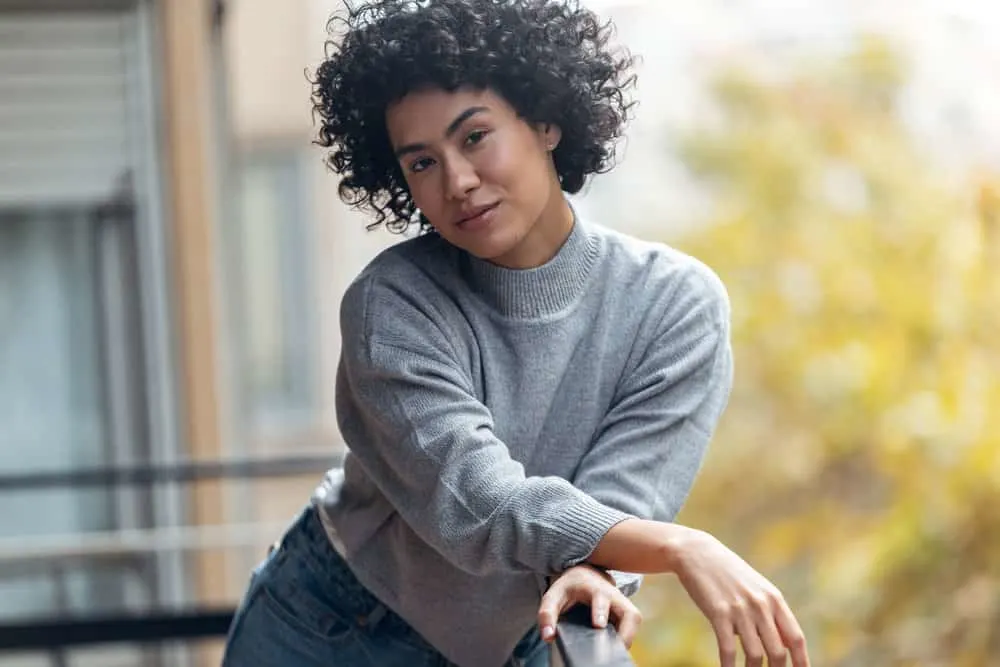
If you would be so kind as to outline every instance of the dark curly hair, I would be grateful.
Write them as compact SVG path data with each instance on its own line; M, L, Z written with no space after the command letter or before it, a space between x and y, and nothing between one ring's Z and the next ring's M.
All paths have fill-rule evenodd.
M563 191L578 193L589 174L607 172L613 164L614 150L632 106L625 92L634 84L633 59L625 49L611 49L612 27L572 0L375 0L358 4L348 1L346 15L335 16L329 21L326 57L311 79L314 116L321 121L316 143L330 150L325 163L340 176L339 195L347 204L374 212L376 219L369 227L385 224L391 231L404 231L414 222L429 230L429 222L418 213L390 144L385 122L386 107L415 90L432 86L450 91L461 88L490 89L504 97L527 123L553 123L562 129L562 138L553 156Z

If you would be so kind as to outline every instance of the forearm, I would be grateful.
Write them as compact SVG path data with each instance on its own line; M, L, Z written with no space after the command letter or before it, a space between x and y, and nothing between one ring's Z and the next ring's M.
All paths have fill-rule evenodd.
M607 569L644 574L676 572L679 557L693 530L677 524L639 519L628 519L617 524L607 532L586 562Z
M581 562L610 527L628 517L628 513L600 502L561 477L526 477L523 465L511 458L508 447L497 437L489 410L473 394L459 368L443 354L359 337L350 354L344 352L338 374L337 411L342 435L364 474L416 533L455 566L476 576L501 571L554 573Z

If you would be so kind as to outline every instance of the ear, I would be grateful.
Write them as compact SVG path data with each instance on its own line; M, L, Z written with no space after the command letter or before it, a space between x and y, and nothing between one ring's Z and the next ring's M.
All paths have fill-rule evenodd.
M562 131L560 127L551 123L547 123L541 126L541 135L542 143L546 150L551 153L558 146L562 136Z

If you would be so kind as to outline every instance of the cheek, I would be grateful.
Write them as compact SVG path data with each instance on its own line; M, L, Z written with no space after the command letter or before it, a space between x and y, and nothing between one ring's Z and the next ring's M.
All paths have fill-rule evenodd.
M507 193L520 199L531 198L533 194L543 187L544 165L540 164L539 158L522 142L512 142L508 144L498 144L491 147L478 166L480 177L486 182L504 189Z
M433 219L433 215L440 207L440 201L441 197L437 194L439 190L436 185L435 177L431 175L425 175L413 179L407 183L411 197L416 205L424 214Z
M504 169L498 176L506 192L512 196L526 215L533 216L537 214L540 208L544 206L548 198L551 185L549 175L546 166L540 157L530 153L522 153L518 158L504 163Z

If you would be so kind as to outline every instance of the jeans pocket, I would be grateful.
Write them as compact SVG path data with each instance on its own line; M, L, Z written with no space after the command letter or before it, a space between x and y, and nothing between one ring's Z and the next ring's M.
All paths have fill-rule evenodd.
M258 578L260 604L266 607L269 612L291 629L302 634L327 641L334 641L346 638L357 628L349 607L310 569L309 564L283 547L275 552Z
M336 641L348 638L356 630L355 626L347 621L338 610L320 603L311 597L308 592L296 592L291 594L286 590L276 591L264 585L260 592L260 599L258 603L264 605L269 613L298 633L327 641Z
M382 667L381 663L368 660L353 631L342 632L331 626L325 628L313 624L294 604L290 605L277 598L263 586L258 586L250 593L238 622L234 624L226 643L222 667Z

